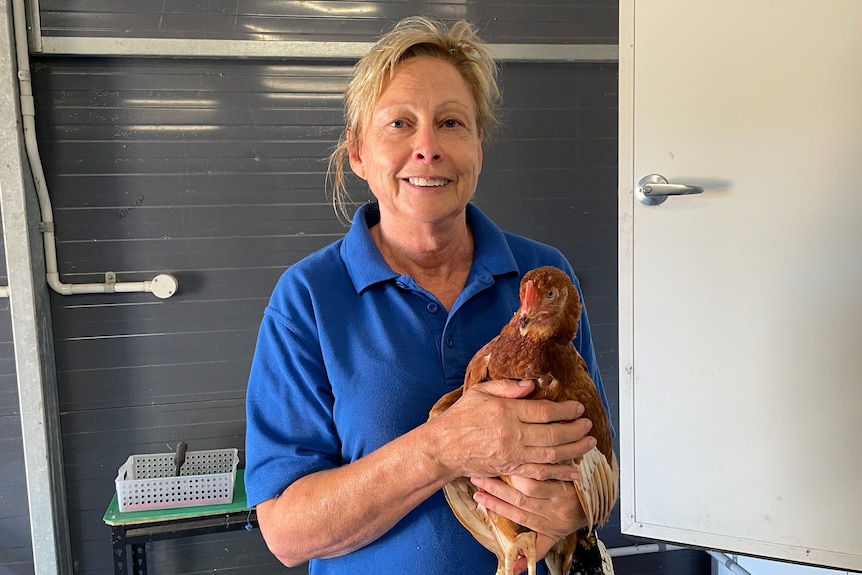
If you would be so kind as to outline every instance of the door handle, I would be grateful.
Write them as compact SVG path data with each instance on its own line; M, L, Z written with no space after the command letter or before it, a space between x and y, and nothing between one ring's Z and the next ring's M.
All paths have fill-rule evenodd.
M661 204L670 196L698 194L703 192L705 188L681 184L670 184L663 176L656 174L651 174L642 178L637 184L636 195L639 201L645 205L652 206Z

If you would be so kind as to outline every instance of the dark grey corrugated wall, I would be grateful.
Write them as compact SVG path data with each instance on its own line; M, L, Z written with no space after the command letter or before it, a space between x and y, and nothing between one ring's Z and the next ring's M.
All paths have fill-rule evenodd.
M496 43L615 44L618 32L617 1L602 0L427 0L420 2L396 0L324 0L311 2L299 0L140 0L133 2L117 2L110 0L40 0L41 27L45 36L259 40L370 41L398 19L418 14L430 14L445 20L467 18L482 28L485 40Z
M164 302L146 294L55 296L52 301L71 536L76 572L106 574L112 571L109 529L100 520L113 491L117 467L132 453L169 451L181 439L198 449L243 446L245 382L261 313L274 282L285 267L344 233L324 194L324 159L341 129L341 94L352 62L133 58L35 57L33 66L40 148L56 215L60 276L67 282L102 281L104 271L117 271L120 281L145 280L162 271L177 275L179 294ZM487 150L476 202L505 228L559 246L582 278L603 374L616 420L617 374L616 180L617 78L615 65L506 63L503 70L507 126ZM102 0L41 0L42 29L45 36L369 41L398 18L424 10L445 18L465 17L478 22L487 41L499 43L616 43L617 2L396 2L146 1L119 3ZM282 572L255 531L156 544L150 548L151 569L162 574L249 570ZM699 553L679 553L618 559L618 573L696 573L708 568ZM13 367L0 371L0 425L11 429L0 446L0 456L21 460ZM21 502L22 477L0 475L0 490L16 502L0 510L0 533L27 530L26 508ZM31 573L27 540L10 549L0 543L0 572ZM12 362L8 310L0 309L1 360ZM604 529L609 546L630 544L619 536L618 521Z
M25 478L20 413L19 407L9 300L3 297L0 301L0 457L4 463L0 467L0 573L7 572L15 574L33 572L32 550ZM0 258L0 284L7 285L5 258Z

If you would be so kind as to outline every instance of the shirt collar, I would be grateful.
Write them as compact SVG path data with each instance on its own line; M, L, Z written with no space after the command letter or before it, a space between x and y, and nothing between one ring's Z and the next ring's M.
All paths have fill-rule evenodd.
M340 253L356 290L360 293L372 285L400 277L386 263L373 240L369 229L379 221L380 216L377 204L369 203L360 206L354 214L353 222L342 243ZM469 202L466 208L466 219L474 238L474 272L479 266L492 276L514 273L518 274L518 268L503 231L475 205Z

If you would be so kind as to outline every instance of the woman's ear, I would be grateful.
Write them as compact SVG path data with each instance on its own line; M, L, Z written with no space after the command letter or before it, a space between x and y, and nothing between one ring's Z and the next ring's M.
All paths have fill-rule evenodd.
M347 144L349 164L353 172L360 178L365 179L364 172L364 162L363 164L361 149L358 141L355 141L353 132L348 127L347 132Z

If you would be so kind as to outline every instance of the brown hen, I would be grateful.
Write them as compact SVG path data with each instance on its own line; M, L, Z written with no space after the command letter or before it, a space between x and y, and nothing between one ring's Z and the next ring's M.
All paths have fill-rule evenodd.
M471 386L484 381L499 379L528 379L536 381L536 388L527 399L545 399L553 401L577 400L585 406L585 415L593 424L589 434L596 438L597 446L580 458L570 462L579 468L580 479L573 483L589 525L559 541L545 558L550 573L557 575L571 573L612 574L613 570L610 558L594 531L607 521L618 496L618 464L613 450L610 426L601 398L584 361L573 344L581 311L579 294L568 275L557 267L545 266L529 271L520 283L521 306L499 334L478 351L469 363L462 387L443 396L432 408L429 418L434 418L454 403ZM459 478L443 487L446 499L458 519L482 545L498 557L497 575L511 575L518 556L526 557L529 575L536 574L535 532L504 518L476 503L472 498L477 489L468 478Z

